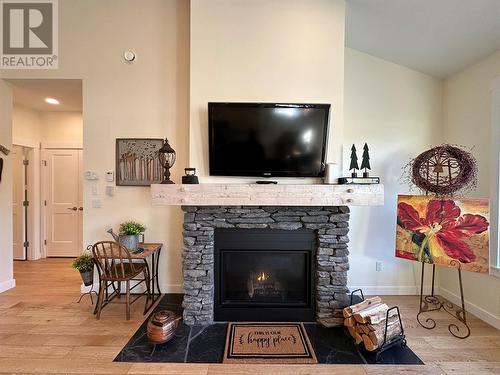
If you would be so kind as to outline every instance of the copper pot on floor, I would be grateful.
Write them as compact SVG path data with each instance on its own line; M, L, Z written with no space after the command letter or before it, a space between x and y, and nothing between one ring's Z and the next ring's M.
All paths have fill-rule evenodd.
M166 343L174 337L176 331L180 321L183 317L177 315L173 312L168 310L161 310L154 313L149 320L147 326L147 335L150 341L156 344Z

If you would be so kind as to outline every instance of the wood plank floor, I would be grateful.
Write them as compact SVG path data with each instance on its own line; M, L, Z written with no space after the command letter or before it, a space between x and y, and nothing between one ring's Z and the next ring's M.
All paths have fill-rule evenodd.
M326 365L248 365L156 364L112 363L113 359L140 325L144 318L141 313L143 302L139 300L132 308L132 320L125 321L124 305L110 305L103 310L101 321L97 321L92 314L92 307L86 298L78 305L80 279L78 273L70 267L70 259L48 259L28 262L14 262L16 288L0 294L0 373L84 373L107 374L242 374L302 375L307 374L344 374L348 375L367 374L500 374L500 332L469 314L468 318L473 332L466 341L450 337L446 328L451 319L445 312L435 314L439 327L431 331L425 330L414 320L419 301L416 296L384 296L385 303L399 305L404 319L409 345L427 365L423 366Z

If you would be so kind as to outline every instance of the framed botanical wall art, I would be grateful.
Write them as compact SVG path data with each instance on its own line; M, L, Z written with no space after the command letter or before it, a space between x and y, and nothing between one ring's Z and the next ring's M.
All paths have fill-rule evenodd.
M481 198L460 198L460 199L425 196L399 195L398 200L396 242L396 257L452 267L475 272L488 272L489 268L489 200Z
M121 186L146 186L162 182L163 169L159 161L159 155L158 150L163 146L163 139L137 138L130 139L120 138L116 140L116 185Z

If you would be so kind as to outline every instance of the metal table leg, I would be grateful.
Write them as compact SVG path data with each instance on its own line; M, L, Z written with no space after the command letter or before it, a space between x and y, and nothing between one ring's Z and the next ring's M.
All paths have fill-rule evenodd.
M159 266L159 260L161 252L161 248L160 248L157 253L156 265L155 274L156 280L156 284L158 292L158 294L160 297L162 293L161 292L159 284L158 270Z
M159 300L162 294L159 285L158 269L159 267L159 259L161 251L161 247L157 252L151 255L151 268L148 261L145 258L144 260L148 269L149 278L150 284L151 298L151 302L150 306L146 309L145 313Z

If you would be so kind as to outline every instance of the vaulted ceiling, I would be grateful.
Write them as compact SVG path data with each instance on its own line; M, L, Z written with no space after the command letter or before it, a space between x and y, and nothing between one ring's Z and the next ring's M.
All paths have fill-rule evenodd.
M477 62L500 49L500 0L346 0L346 46L436 77L445 78Z

